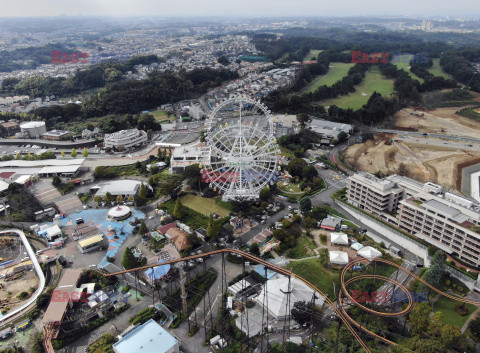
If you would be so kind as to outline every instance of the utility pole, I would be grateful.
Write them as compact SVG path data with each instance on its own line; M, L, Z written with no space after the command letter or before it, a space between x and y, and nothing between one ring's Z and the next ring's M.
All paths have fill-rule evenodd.
M180 281L181 292L182 306L182 312L187 318L188 312L187 299L186 301L187 296L185 286L185 281L186 281L184 272L183 268L183 264L182 264L177 267L179 267Z

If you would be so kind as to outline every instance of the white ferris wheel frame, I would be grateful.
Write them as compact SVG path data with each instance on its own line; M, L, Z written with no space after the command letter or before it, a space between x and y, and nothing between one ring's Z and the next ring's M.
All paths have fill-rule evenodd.
M216 105L209 115L206 123L207 131L205 142L210 153L210 162L203 166L203 172L209 176L210 187L222 195L223 201L240 200L258 200L261 189L267 186L278 174L280 152L276 143L273 123L270 112L266 106L258 101L244 96L237 96L226 100ZM253 121L249 124L242 120L243 104L250 104L256 109L259 115L264 115L266 122L265 126L253 125ZM222 110L229 106L233 107L233 112L229 118L220 116ZM232 124L220 124L225 119L235 122ZM240 116L235 117L237 111Z

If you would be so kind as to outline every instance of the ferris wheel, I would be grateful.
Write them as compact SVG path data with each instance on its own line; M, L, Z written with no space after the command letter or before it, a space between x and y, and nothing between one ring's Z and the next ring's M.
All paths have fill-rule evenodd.
M272 121L270 117L270 111L261 103L253 99L242 96L229 99L217 105L210 114L207 121L206 145L210 153L210 162L202 167L202 180L209 183L214 190L223 196L223 201L234 200L255 200L259 198L260 190L269 184L278 181L278 162L280 153L275 140Z

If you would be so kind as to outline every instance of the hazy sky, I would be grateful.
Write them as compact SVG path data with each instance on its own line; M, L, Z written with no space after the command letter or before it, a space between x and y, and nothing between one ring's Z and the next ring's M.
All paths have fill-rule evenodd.
M298 16L341 16L364 15L407 15L425 17L436 15L469 16L480 16L480 0L474 0L358 0L230 0L84 0L0 0L0 17L27 17L69 15L129 16L220 16L239 17Z

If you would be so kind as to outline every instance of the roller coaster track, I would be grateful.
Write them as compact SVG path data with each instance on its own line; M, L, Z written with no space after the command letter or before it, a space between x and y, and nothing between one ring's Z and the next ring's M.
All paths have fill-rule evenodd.
M358 342L362 347L366 353L371 353L370 349L362 339L353 326L374 338L378 339L387 344L392 345L397 344L369 330L353 319L345 310L341 304L344 295L353 304L365 311L376 316L387 317L398 317L409 313L413 306L413 299L411 294L406 287L399 282L388 277L373 274L356 276L346 280L345 278L349 269L359 262L369 262L367 259L359 258L353 260L343 267L340 278L341 290L338 297L338 306L323 292L310 282L290 271L270 263L249 253L235 249L223 249L163 262L160 264L154 264L114 273L100 273L107 277L119 275L130 272L134 272L168 264L171 264L224 253L231 253L239 255L246 259L259 263L269 269L286 276L296 278L322 296L342 321ZM406 308L398 312L383 312L377 311L362 305L351 296L347 288L351 283L364 279L377 279L388 282L393 284L406 294L408 300L408 304ZM410 271L391 261L378 258L371 261L382 263L393 266L411 276L435 292L447 298L480 307L480 302L473 301L443 292L423 280Z

